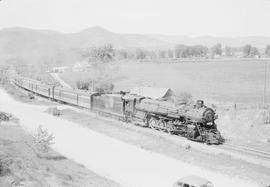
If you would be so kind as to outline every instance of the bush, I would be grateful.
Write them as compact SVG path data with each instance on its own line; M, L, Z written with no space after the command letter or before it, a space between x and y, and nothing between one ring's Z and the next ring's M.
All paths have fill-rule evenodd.
M9 172L10 174L10 168L9 170L8 164L5 160L1 159L0 160L0 176L4 176L8 174Z
M1 112L0 110L0 124L2 120L3 121L18 121L18 118L17 118L11 114L9 113Z
M79 80L79 81L76 82L76 85L77 89L85 90L89 90L90 88L91 82Z
M4 65L0 65L0 83L2 84L6 84L8 81L8 70L9 68L8 67Z
M89 90L100 93L109 92L111 92L114 88L114 84L109 82L96 82L91 80L89 81L84 81L80 80L76 82L77 89L85 90Z
M37 130L37 132L34 136L35 148L39 151L43 153L45 153L49 151L50 145L54 144L53 143L53 140L54 138L52 134L49 134L47 130L42 129L42 126L40 125Z
M48 113L53 115L54 116L60 116L61 115L61 111L58 109L56 108L58 107L51 107L49 108L48 109Z
M102 82L104 83L99 83L97 86L96 84L95 91L99 93L110 92L114 89L114 84L106 82Z
M263 120L264 124L270 124L270 110L267 110L263 112Z
M28 93L28 98L31 100L35 99L35 97L32 93Z
M0 122L3 121L9 121L11 119L12 115L7 113L1 112L0 113Z

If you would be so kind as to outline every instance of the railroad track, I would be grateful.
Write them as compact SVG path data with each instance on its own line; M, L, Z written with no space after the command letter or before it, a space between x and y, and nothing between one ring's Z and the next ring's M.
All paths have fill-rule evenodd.
M241 153L245 153L245 155L249 155L254 156L260 158L262 158L266 160L270 160L270 152L268 152L260 150L255 149L250 147L238 145L236 145L229 143L224 143L224 144L219 147L222 148L223 148L231 150L237 152Z

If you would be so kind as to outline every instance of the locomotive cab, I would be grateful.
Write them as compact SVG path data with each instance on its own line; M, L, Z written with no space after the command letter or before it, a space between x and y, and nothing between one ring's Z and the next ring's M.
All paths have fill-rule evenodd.
M130 114L130 115L136 113L136 104L139 102L141 102L139 101L145 97L140 97L136 95L128 94L127 94L122 97L124 108L124 113L125 115Z
M124 114L126 114L130 113L130 114L134 113L135 109L136 97L135 97L131 95L125 95L122 97L123 101L124 109Z
M133 113L135 109L134 105L135 107L135 99L133 100L125 100L124 103L124 111L128 113Z
M124 115L126 119L126 121L132 121L136 124L143 126L147 126L145 124L146 117L146 113L142 111L138 111L136 108L136 105L141 102L142 99L144 99L144 97L142 97L135 95L127 94L122 97L123 101L124 109Z

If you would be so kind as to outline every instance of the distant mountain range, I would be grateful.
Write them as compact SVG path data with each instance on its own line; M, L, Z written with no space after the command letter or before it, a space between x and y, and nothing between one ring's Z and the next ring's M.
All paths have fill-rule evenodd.
M121 34L112 32L100 27L91 27L91 28L75 33L66 34L48 30L36 30L25 28L8 28L0 30L0 57L4 55L21 56L28 60L37 60L41 58L48 58L49 61L52 57L56 62L58 58L65 61L71 61L76 59L77 51L80 49L92 46L98 46L110 43L116 48L121 49L134 49L139 48L150 49L164 49L173 48L177 44L193 45L198 44L204 45L209 47L219 42L224 46L227 45L234 47L239 47L249 43L259 48L263 48L268 44L270 44L270 37L257 36L247 37L215 37L209 36L191 37L180 35L141 34Z

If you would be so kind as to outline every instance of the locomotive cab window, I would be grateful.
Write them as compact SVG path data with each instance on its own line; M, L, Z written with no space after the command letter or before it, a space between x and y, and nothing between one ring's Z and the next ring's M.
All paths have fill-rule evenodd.
M125 110L128 112L133 112L134 110L134 101L132 100L125 100Z

